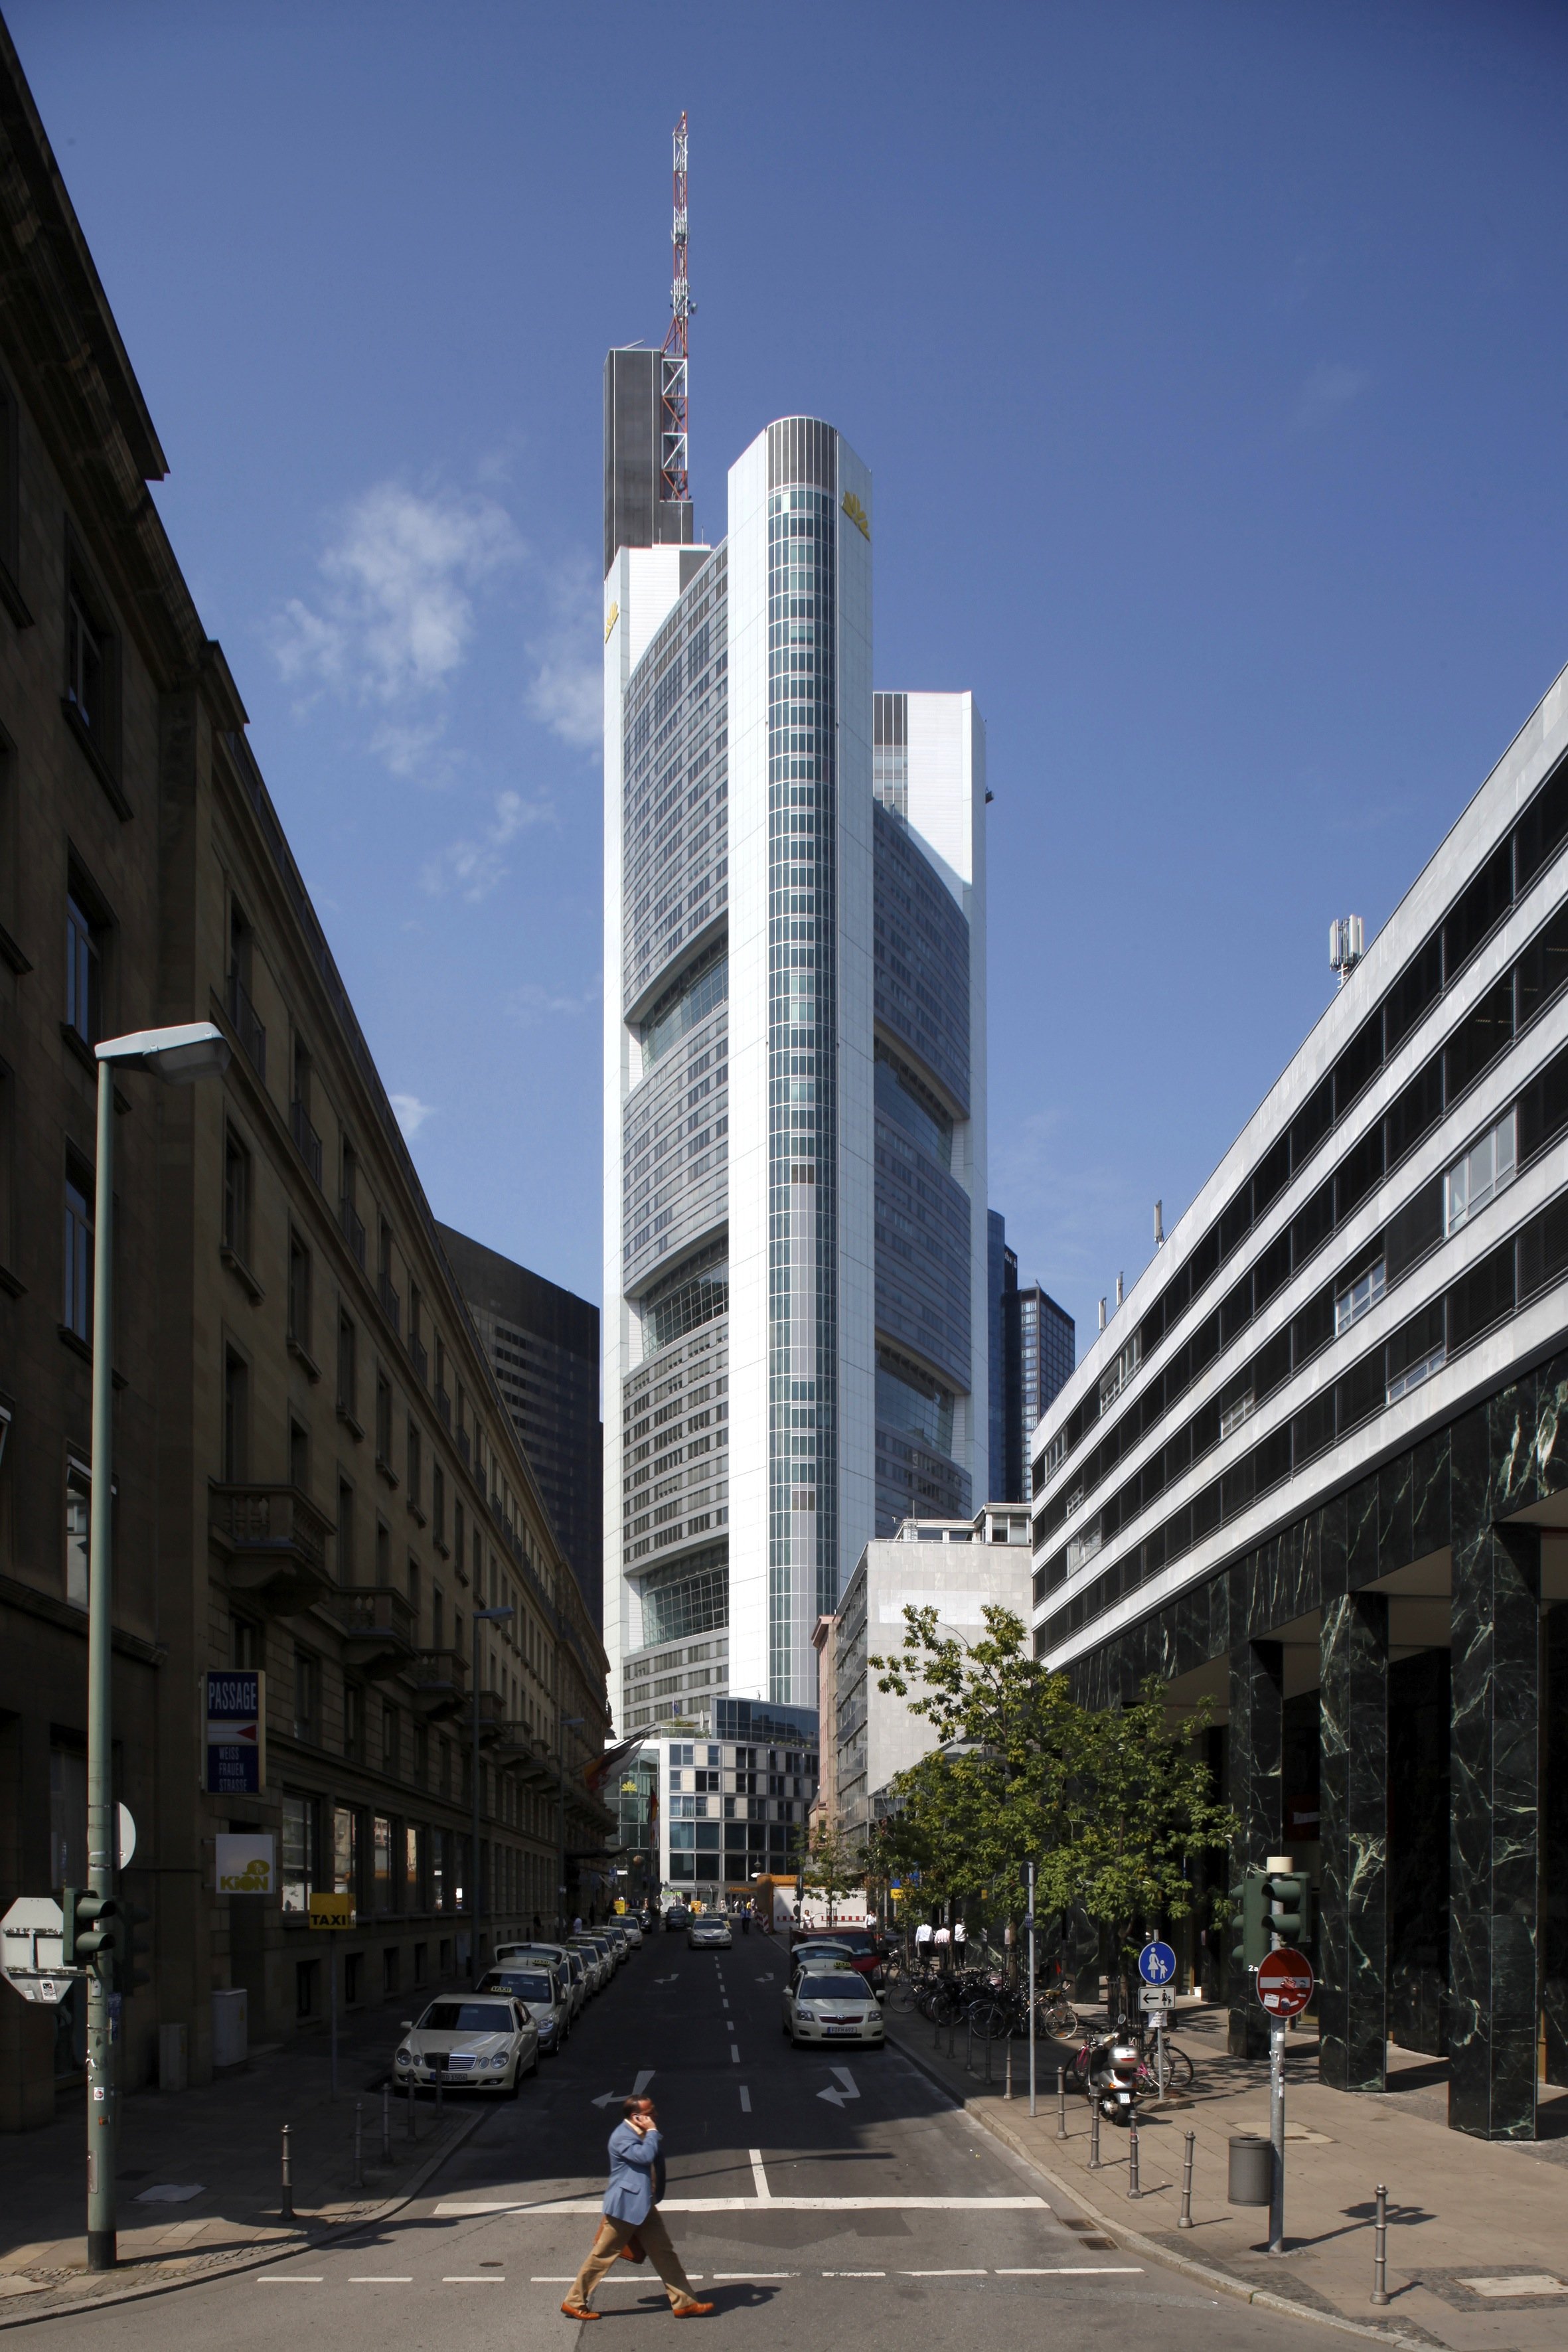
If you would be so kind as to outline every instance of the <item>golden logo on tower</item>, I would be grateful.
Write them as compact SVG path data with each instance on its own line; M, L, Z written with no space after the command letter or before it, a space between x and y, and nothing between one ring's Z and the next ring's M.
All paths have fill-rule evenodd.
M618 602L614 602L611 606L605 625L604 636L605 644L619 617Z
M854 493L846 491L842 499L842 510L846 516L860 531L868 541L870 536L868 518L861 502Z

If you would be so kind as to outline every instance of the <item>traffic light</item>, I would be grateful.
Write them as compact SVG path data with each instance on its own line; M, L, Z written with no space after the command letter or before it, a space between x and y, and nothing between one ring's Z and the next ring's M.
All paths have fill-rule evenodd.
M1233 1964L1255 1970L1272 1947L1268 1874L1259 1870L1250 1869L1245 1873L1241 1885L1231 1892L1239 1907L1232 1921L1237 1936L1232 1950Z
M1312 1887L1305 1873L1294 1872L1288 1874L1275 1874L1265 1881L1272 1908L1268 1920L1269 1932L1279 1937L1284 1943L1295 1947L1305 1946L1311 1935Z
M112 1952L110 1990L125 1998L152 1981L149 1972L135 1966L137 1961L150 1957L149 1944L136 1933L150 1921L151 1914L145 1907L123 1902L118 1904Z
M120 1906L112 1896L100 1896L89 1890L67 1886L62 1891L62 1966L66 1969L96 1969L102 1954L109 1953L110 1969L120 1930Z

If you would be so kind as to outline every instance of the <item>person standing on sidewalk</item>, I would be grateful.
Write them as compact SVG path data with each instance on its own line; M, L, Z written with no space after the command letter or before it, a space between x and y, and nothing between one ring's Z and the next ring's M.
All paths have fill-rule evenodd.
M922 1961L929 1958L933 1931L931 1920L925 1917L918 1924L915 1933L917 1958Z
M596 2320L601 2316L591 2305L591 2296L617 2259L650 2257L666 2288L674 2316L707 2315L715 2306L696 2298L657 2207L664 2188L664 2161L653 2100L644 2097L626 2100L622 2119L607 2143L612 2168L596 2238L561 2310L575 2320Z

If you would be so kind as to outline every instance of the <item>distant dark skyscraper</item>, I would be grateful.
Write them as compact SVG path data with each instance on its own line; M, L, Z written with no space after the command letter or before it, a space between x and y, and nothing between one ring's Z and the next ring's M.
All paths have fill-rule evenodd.
M600 1318L596 1307L443 1224L438 1234L492 1367L556 1532L596 1626L603 1622L603 1436L599 1409Z
M988 1212L989 1466L991 1501L1026 1501L1032 1434L1040 1419L1076 1366L1075 1320L1037 1284L1019 1287L1016 1254L1006 1244L1004 1215Z

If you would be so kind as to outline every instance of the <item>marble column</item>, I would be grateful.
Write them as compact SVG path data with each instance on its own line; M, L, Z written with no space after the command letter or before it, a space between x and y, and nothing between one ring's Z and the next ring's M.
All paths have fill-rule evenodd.
M1386 2087L1387 2014L1387 1919L1388 1603L1382 1594L1361 1592L1326 1598L1321 1617L1320 1713L1321 1810L1320 1970L1321 2080L1342 2091L1384 2091Z
M1233 1860L1233 1876L1237 1879L1247 1867L1262 1867L1269 1854L1279 1852L1282 1829L1282 1645L1274 1642L1245 1642L1231 1649L1229 1676L1229 1801L1240 1822L1240 1832ZM1254 2058L1268 2055L1268 2023L1248 1972L1233 1963L1229 1977L1230 2013L1228 2045L1231 2055Z
M1455 1424L1452 1457L1452 1674L1448 2022L1450 2126L1483 2138L1534 2138L1536 2130L1541 1658L1541 1540L1534 1526L1500 1523L1500 1515L1519 1505L1511 1489L1521 1449L1500 1397Z

